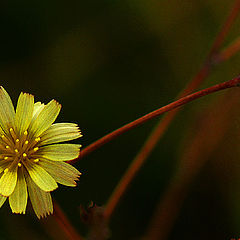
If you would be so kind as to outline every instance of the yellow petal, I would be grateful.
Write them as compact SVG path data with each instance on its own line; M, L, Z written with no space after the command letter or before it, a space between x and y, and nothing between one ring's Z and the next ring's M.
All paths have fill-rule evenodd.
M16 130L18 134L19 137L26 131L32 119L34 107L34 96L26 93L21 93L18 100L16 112Z
M6 200L7 198L7 197L0 195L0 207L2 207L2 206Z
M49 145L41 147L40 148L36 153L36 158L44 158L55 161L69 161L74 159L78 157L80 152L80 149L81 145L75 144L56 144L54 145Z
M53 100L46 105L44 107L37 116L37 117L33 119L29 127L29 136L32 137L36 137L40 136L43 132L49 128L56 119L60 111L61 107L61 106L57 101Z
M75 181L76 179L77 181L81 174L78 170L69 164L64 162L61 162L51 161L44 159L40 159L39 164L41 166L58 182L61 184L68 186L76 186L76 183Z
M9 133L9 129L14 126L15 122L15 111L11 100L10 97L3 87L0 87L0 125L2 129L3 129L5 133Z
M46 104L44 104L40 102L36 102L34 105L33 118L33 120L36 118L43 109L45 105Z
M55 190L58 186L55 180L41 167L36 163L33 163L29 161L26 161L25 164L27 170L29 174L32 179L38 186L40 188L44 191L46 191L46 192Z
M39 144L39 146L51 144L56 143L73 140L78 138L81 137L81 134L77 124L69 123L56 123L51 126L43 133L41 137L41 141Z
M27 198L28 196L27 192L27 188L25 178L23 172L23 167L22 167L18 169L18 177L16 186L13 192L9 197L9 203L13 213L21 213L25 214L27 203Z
M34 211L38 218L45 217L48 215L53 213L53 208L51 196L49 192L46 192L39 188L28 175L26 177L29 195L32 205Z
M4 196L8 196L12 194L16 185L17 179L17 172L18 166L14 161L9 168L5 169L5 170L1 178L0 179L0 194Z

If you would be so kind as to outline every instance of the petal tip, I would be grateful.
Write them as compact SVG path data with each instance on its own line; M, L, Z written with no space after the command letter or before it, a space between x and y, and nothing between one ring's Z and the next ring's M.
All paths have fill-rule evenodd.
M39 219L43 219L47 217L48 217L48 216L53 214L53 211L49 211L39 214L37 214L38 219L41 220Z
M62 106L57 100L53 99L49 102L54 102L57 106L62 107Z
M7 92L2 85L1 87L0 85L0 94L6 95L7 93Z
M26 212L27 211L22 211L12 210L12 213L17 214L25 214Z

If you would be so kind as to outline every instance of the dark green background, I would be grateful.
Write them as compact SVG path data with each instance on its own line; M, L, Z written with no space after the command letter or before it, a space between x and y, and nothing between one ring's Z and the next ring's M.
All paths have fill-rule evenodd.
M225 19L233 1L213 0L196 1L183 0L161 1L151 0L53 1L2 1L0 5L0 82L9 93L16 104L20 91L32 93L38 101L47 102L53 98L59 101L64 106L57 121L74 122L79 124L84 137L76 141L86 146L107 133L151 111L172 101L200 67L211 47L216 35ZM190 104L179 114L133 182L115 212L110 225L113 239L138 239L145 231L158 200L166 189L176 167L181 150L181 143L196 117L218 93ZM215 165L209 162L199 174L181 211L169 239L229 239L238 235L240 224L240 196L239 179L240 164L235 163L234 171L228 165L226 175L235 176L232 180L225 176L219 177L215 172ZM157 120L153 120L127 133L78 162L76 166L83 174L76 189L61 187L52 194L77 229L84 235L87 231L79 216L79 205L87 206L92 201L99 205L104 205L116 184L142 145ZM7 202L0 211L1 226L0 231L0 239L51 239L46 230L29 209L26 216L12 215ZM236 55L229 61L217 67L201 88L230 79L238 74L240 69L240 56ZM225 46L238 36L240 19L238 19L225 42ZM234 141L239 141L239 119L233 120ZM239 158L239 154L234 147L235 158Z

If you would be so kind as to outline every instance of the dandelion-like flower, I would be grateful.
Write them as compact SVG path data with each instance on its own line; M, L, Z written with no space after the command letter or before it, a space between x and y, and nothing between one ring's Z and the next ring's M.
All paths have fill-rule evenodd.
M81 145L73 144L62 144L61 142L69 141L81 137L80 131L77 125L72 123L53 123L56 119L60 111L61 106L57 101L53 100L46 105L39 102L34 103L34 96L25 92L20 94L15 112L12 102L7 92L1 86L0 91L0 208L8 197L9 203L13 213L18 213L25 214L27 204L28 194L34 210L38 218L44 217L53 212L53 207L50 192L54 190L58 187L57 183L69 186L76 186L76 182L81 174L77 169L65 162L77 158L79 155Z

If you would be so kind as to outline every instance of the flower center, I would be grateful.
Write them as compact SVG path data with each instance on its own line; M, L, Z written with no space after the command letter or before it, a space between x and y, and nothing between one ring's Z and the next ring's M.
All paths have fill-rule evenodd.
M30 139L27 131L24 132L20 138L18 138L13 128L9 128L9 135L4 135L4 134L1 136L2 140L1 147L0 145L0 150L2 153L1 155L4 160L12 161L16 161L19 167L21 167L24 162L24 161L29 160L29 161L38 162L39 160L38 158L34 158L34 154L39 150L39 147L37 147L39 140L40 142L40 137L38 137L33 140Z

